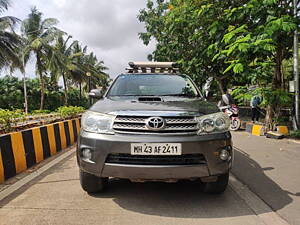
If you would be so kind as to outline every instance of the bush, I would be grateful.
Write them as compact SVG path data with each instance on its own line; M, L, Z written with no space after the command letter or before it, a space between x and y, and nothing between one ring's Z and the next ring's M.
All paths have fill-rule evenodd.
M0 108L8 109L12 110L16 109L23 108L24 97L22 81L15 77L7 76L0 78Z
M291 131L289 137L297 139L300 139L300 130L296 130L298 131Z
M68 118L72 118L78 115L79 114L84 112L86 110L82 107L72 106L62 106L58 108L57 111L63 119Z
M79 90L74 88L69 88L68 93L68 104L71 106L81 106L85 108L88 108L89 106L89 102L87 97L81 94Z
M34 110L30 113L33 115L46 114L48 114L52 112L49 110Z
M17 122L24 121L25 117L23 112L21 110L9 111L11 110L0 109L0 126L3 131L4 129L4 132L8 132L12 131L12 126L16 124Z

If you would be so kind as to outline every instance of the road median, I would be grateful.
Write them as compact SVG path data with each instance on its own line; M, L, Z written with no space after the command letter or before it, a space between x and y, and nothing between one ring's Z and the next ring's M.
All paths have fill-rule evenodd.
M77 137L80 129L80 117L75 119L67 120L43 126L17 132L6 134L0 136L0 184L9 179L42 161L54 155L72 145L77 141Z

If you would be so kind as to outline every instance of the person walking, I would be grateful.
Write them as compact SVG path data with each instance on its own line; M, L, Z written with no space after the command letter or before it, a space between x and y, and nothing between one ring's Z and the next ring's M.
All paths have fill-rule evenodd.
M258 96L253 96L251 99L250 103L252 115L252 122L254 123L256 122L254 121L259 122L260 112L259 105L261 102L260 97Z

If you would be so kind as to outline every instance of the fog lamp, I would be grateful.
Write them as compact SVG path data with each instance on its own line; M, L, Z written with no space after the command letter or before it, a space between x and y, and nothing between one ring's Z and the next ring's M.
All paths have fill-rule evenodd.
M219 154L220 159L224 161L228 160L228 159L230 156L229 152L227 150L223 149L222 151L221 149L220 156Z
M92 153L90 149L83 149L82 151L82 155L85 160L91 160L92 158Z

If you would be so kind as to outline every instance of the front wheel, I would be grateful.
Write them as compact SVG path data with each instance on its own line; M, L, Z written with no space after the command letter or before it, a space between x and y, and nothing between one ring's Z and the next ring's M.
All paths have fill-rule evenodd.
M108 182L108 178L101 178L91 174L85 172L81 170L79 175L80 179L80 183L83 190L89 193L94 193L102 191L106 186Z
M232 119L230 125L230 130L235 131L236 131L240 128L241 124L241 122L239 118L236 117Z
M219 175L217 181L214 182L210 182L204 183L204 191L205 193L216 194L222 194L226 189L228 185L229 177L229 172L225 174Z

